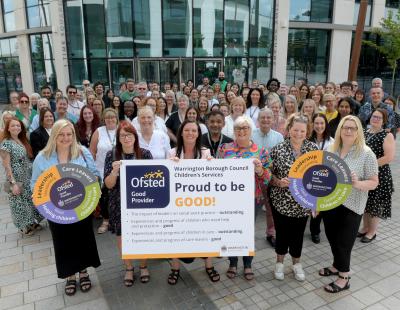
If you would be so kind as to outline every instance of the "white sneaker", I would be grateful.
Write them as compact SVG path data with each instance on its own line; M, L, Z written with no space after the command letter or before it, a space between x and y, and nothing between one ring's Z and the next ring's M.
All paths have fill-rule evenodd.
M292 267L295 277L296 280L300 281L304 281L305 279L305 274L301 264L299 263L295 264Z
M280 280L284 280L284 264L282 263L276 263L275 268L275 269L274 273L275 279Z

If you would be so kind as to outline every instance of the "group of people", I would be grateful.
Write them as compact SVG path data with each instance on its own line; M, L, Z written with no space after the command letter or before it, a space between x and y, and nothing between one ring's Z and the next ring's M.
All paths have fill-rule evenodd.
M231 84L225 80L224 73L220 71L218 79L212 83L206 76L196 88L191 80L181 85L166 83L161 90L158 83L136 82L127 78L118 91L106 90L102 82L83 81L83 90L71 85L66 88L66 97L60 89L54 92L47 86L42 87L41 94L10 93L10 105L5 109L0 120L0 152L7 179L10 206L14 225L25 235L31 235L41 228L43 218L32 205L32 190L40 174L53 165L71 162L86 167L98 177L102 190L99 206L102 222L96 232L100 234L110 232L116 235L118 247L121 251L121 216L119 175L121 160L150 159L220 159L253 158L255 172L254 181L256 185L254 207L256 217L264 208L266 216L266 240L276 251L275 279L283 280L285 275L283 262L287 252L291 256L295 278L299 281L305 281L305 274L301 264L303 242L307 221L311 218L310 228L312 241L320 244L320 226L323 219L326 235L332 250L333 264L318 271L320 276L338 276L335 280L324 288L327 292L336 293L349 288L351 251L357 236L365 243L371 243L376 237L380 219L391 218L391 199L394 189L389 164L395 157L395 136L400 124L396 100L383 92L381 79L374 79L368 94L359 89L356 81L310 85L304 83L290 87L283 85L276 79L270 79L265 85L254 81L250 84ZM295 160L306 153L315 150L331 151L341 157L351 169L353 189L345 203L332 210L314 214L297 203L289 189L288 173ZM74 295L77 290L77 273L80 288L84 293L91 289L91 282L86 268L100 266L91 216L74 224L59 224L48 221L53 239L58 277L66 279L65 294ZM181 262L190 263L192 258L172 259L168 283L172 285L178 284ZM220 281L220 275L213 265L212 258L203 258L207 275L212 282ZM124 260L126 270L123 284L131 287L134 283L134 269L131 260ZM249 281L254 279L251 256L243 258L244 278ZM233 278L238 275L238 257L230 257L226 277ZM140 281L145 284L151 280L146 260L140 260Z

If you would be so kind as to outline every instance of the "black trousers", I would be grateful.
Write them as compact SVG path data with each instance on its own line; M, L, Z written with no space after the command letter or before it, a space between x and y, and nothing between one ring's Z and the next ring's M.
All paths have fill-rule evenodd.
M297 258L301 257L303 242L304 233L307 223L308 217L294 218L296 217L289 217L280 213L271 205L275 225L276 235L276 239L275 252L279 255L286 255L289 251L289 253L293 258Z
M350 272L350 265L351 253L362 217L362 215L357 214L344 206L341 205L336 208L328 211L324 211L323 218L326 235L330 244L333 257L333 266L340 272Z
M108 220L109 218L109 207L108 209L109 201L109 191L105 185L103 185L103 186L101 189L101 197L99 202L100 206L100 213L103 218L104 219Z
M311 235L319 235L321 231L320 226L322 218L322 213L320 213L314 218L315 217L311 217L310 224L310 231Z

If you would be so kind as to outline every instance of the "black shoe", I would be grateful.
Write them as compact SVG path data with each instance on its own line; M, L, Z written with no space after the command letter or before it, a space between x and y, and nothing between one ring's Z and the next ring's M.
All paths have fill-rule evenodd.
M320 243L320 238L319 234L315 234L317 235L311 235L311 239L313 243L318 244Z
M365 236L366 234L367 233L362 233L358 232L357 234L357 238L361 238Z
M275 237L271 236L266 236L266 240L271 246L271 247L275 248L276 242L276 241Z
M376 237L376 233L373 237L369 238L366 236L366 235L361 238L361 242L364 243L369 243L373 241Z

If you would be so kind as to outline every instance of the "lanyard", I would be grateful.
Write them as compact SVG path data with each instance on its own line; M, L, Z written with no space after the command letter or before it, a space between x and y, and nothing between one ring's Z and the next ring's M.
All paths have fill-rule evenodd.
M207 136L209 143L209 144L211 147L211 149L213 157L215 157L216 154L215 154L213 146L214 145L212 140L210 139L210 135L208 132ZM222 141L223 137L222 133L221 132L221 136L217 146L217 150Z
M106 127L106 132L110 143L113 148L115 145L116 135L115 133L113 139L112 140L109 132Z

